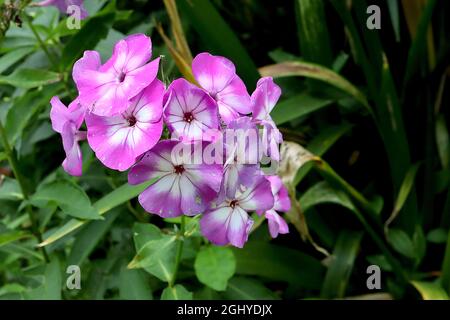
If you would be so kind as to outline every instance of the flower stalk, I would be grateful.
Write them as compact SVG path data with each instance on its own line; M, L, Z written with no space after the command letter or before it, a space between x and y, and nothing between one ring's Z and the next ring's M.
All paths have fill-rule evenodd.
M175 267L173 275L171 280L169 283L169 287L171 287L172 288L175 284L181 260L184 244L185 223L185 217L183 214L181 217L181 222L180 229L178 233L177 242L178 240L177 247L176 258L175 263Z

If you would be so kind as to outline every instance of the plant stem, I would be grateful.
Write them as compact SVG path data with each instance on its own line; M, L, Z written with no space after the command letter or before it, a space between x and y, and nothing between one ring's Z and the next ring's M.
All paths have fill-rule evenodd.
M5 153L10 166L22 192L24 200L28 203L29 197L28 190L21 174L20 174L18 162L13 150L10 145L4 128L2 123L0 121L0 136ZM38 223L35 218L31 205L27 203L26 208L31 224L32 230L39 243L43 242L42 241L42 236L40 232L38 227ZM41 248L45 261L49 263L49 258L45 249L46 248Z
M37 31L33 25L31 20L28 16L24 15L26 17L25 19L27 23L34 35L39 44L39 45L44 52L48 59L55 69L56 70L58 70L58 64L48 49L46 44L45 43L39 35Z
M185 222L185 215L181 216L181 221L180 230L178 234L178 239L177 250L176 254L175 267L172 279L169 283L169 287L173 287L175 283L180 263L183 250L184 242Z

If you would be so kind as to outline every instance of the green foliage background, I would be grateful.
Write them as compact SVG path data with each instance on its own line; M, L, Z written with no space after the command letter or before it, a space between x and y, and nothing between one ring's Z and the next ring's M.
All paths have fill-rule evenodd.
M447 299L450 292L450 180L449 103L446 80L450 73L449 2L444 0L374 1L381 9L382 30L369 30L366 26L368 1L362 0L209 1L205 0L152 1L90 0L84 2L90 14L79 30L70 30L56 9L28 7L29 1L0 0L0 197L0 299L287 299L356 297L365 298ZM258 220L245 249L212 246L198 233L198 218L163 219L146 214L135 199L147 185L127 186L125 174L105 169L84 144L84 176L71 178L59 168L64 156L59 136L52 131L49 119L49 100L55 94L69 102L76 93L70 74L73 63L87 50L98 50L104 60L110 56L114 43L126 35L143 31L153 39L153 56L164 55L160 78L168 82L182 75L188 77L191 56L203 51L231 58L251 92L260 75L272 75L283 90L282 98L272 115L289 143L285 152L302 151L303 158L285 157L296 170L284 172L294 207L287 215L291 233L271 241L265 222ZM366 285L368 265L379 265L382 273L381 290L369 290ZM68 265L78 265L81 269L81 290L69 290L66 285ZM298 168L298 162L308 162Z

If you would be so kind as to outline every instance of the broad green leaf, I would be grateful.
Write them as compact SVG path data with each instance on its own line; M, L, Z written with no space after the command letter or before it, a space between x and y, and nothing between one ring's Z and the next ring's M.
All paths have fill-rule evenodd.
M300 94L298 95L278 103L272 111L271 116L275 123L279 125L284 123L309 114L328 106L333 102L330 100L322 99L314 97L308 94Z
M133 269L130 270L125 267L121 269L119 279L119 286L120 298L124 300L152 300L153 298L152 291L149 284L148 279L148 275L141 270Z
M0 200L8 200L19 201L23 200L23 195L20 187L17 181L17 180L7 177L2 178L4 179L0 179Z
M372 113L365 96L362 92L347 80L332 70L316 64L298 61L290 61L276 64L262 67L259 70L262 76L271 76L276 78L283 77L300 76L323 81L342 90L354 98L364 106L365 106L369 113Z
M300 204L302 208L305 212L309 209L319 204L326 203L332 203L340 205L352 211L355 210L355 207L348 197L339 190L332 188L325 180L316 184L309 189L303 194L299 200Z
M204 286L204 287L194 293L194 300L219 300L221 299L221 295L219 293L207 286Z
M57 73L50 71L39 69L18 69L11 74L6 76L0 75L0 84L5 84L20 88L29 89L46 85L57 82L61 80L61 75Z
M176 244L177 237L172 235L168 235L160 233L159 237L149 241L139 248L136 255L130 263L129 262L128 268L143 268L147 271L163 281L170 282L174 274L175 268Z
M120 213L121 211L116 209L111 212L107 213L104 220L94 221L86 226L77 234L75 242L72 246L68 260L68 265L81 265L84 261L94 249L111 227L114 221Z
M56 181L45 185L38 189L35 194L31 198L31 202L37 205L40 202L55 202L67 215L82 219L103 219L96 208L92 206L89 198L84 191L76 184L65 181Z
M124 184L111 192L96 202L93 206L98 212L101 215L131 199L137 196L149 186L153 183L153 180L148 182L133 186L128 184ZM88 221L84 220L72 219L68 221L68 222L45 238L45 240L38 245L40 247L48 245L63 237L68 234L82 226Z
M24 293L25 299L38 300L60 300L61 298L62 281L61 270L61 265L57 259L53 259L51 262L46 265L44 274L43 275L42 284L38 287Z
M164 289L161 296L161 300L192 300L193 296L192 292L190 292L183 286L179 284L176 285L172 287L168 287Z
M322 288L321 293L321 298L341 298L345 296L346 289L349 281L355 260L358 253L363 233L345 230L340 232L331 258L331 262L328 268Z
M23 293L26 289L25 287L17 283L11 283L9 284L5 284L4 286L0 287L0 296L7 294L14 293Z
M445 244L447 240L448 234L448 230L447 230L443 228L436 228L438 229L434 229L429 232L426 237L429 242L437 244Z
M228 280L234 275L236 267L236 261L232 250L228 247L209 246L200 250L195 260L194 267L197 277L200 282L218 291L222 291L226 289Z
M6 153L4 152L0 152L0 162L1 162L7 159L8 158Z
M420 294L424 301L425 300L448 300L450 299L448 295L445 291L439 284L440 283L433 282L415 281L411 281L411 283Z
M278 281L283 281L301 286L302 288L315 289L320 288L325 269L318 260L299 251L275 245L259 242L250 242L245 245L243 249L233 249L237 264L236 267L236 274L258 276Z
M23 132L35 115L39 113L44 107L48 106L50 100L60 89L60 85L54 85L46 87L41 90L32 91L14 100L12 105L7 114L5 127L10 145L15 145L17 141L21 138Z
M416 256L415 248L412 240L407 233L402 230L398 229L389 229L387 235L387 239L388 241L396 251L402 254L407 257L411 258L415 258Z
M233 31L226 22L220 15L211 1L205 0L183 0L177 2L180 13L188 18L192 26L197 32L199 36L209 48L211 53L224 56L231 60L236 66L237 72L247 85L250 90L255 87L259 77L257 69L253 60L249 55Z
M6 232L0 233L0 247L2 246L21 239L33 236L29 233L24 231L8 231L10 232Z
M29 54L35 50L35 48L33 47L24 47L17 49L7 53L4 55L0 57L0 74Z
M232 300L273 300L277 298L271 291L262 284L254 279L243 277L233 277L228 283L227 289L224 293L225 298Z

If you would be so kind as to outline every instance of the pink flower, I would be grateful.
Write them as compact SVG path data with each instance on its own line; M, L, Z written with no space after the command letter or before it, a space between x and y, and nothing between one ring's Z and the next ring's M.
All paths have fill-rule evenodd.
M36 5L41 6L53 6L57 7L60 12L64 14L68 14L68 8L72 6L78 6L80 10L80 17L81 19L85 19L88 15L88 14L83 5L83 0L45 0L36 4Z
M180 78L172 82L168 89L165 98L164 115L165 121L170 131L175 137L184 141L197 140L209 140L209 133L213 130L217 129L219 124L216 104L210 96L202 90L191 84L184 79Z
M221 118L226 125L232 120L251 112L251 108L250 97L242 80L237 76L235 67L231 61L221 56L214 56L206 52L198 54L193 60L192 65L193 74L196 80L202 88L206 90L217 103Z
M137 95L154 80L157 74L159 65L159 58L147 63L151 56L151 39L143 34L134 34L116 43L112 57L102 66L99 53L95 51L85 51L83 57L74 64L73 71L73 78L79 91L79 98L82 103L88 106L89 110L93 113L102 116L111 116L119 114L127 110L130 105L130 99Z
M130 107L119 115L108 117L104 117L89 113L86 115L86 122L88 129L88 143L95 152L98 159L107 167L121 171L125 171L129 168L136 162L136 158L152 148L158 141L161 136L163 126L162 115L162 101L164 93L164 86L161 81L155 79L152 83L139 94L132 99Z
M165 218L179 216L183 214L188 215L195 215L204 212L211 202L216 196L220 186L222 174L222 166L214 164L192 164L192 161L188 161L174 156L174 148L181 145L187 145L181 142L173 140L161 141L151 150L144 155L141 161L131 168L128 177L129 184L135 185L153 179L158 179L142 193L139 196L139 201L142 206L147 212L155 214Z
M86 139L86 133L78 130L81 126L84 120L85 108L83 108L77 99L70 103L68 108L61 102L59 98L55 96L51 100L50 102L52 106L50 116L53 130L61 134L66 157L62 164L65 171L71 175L76 176L80 176L82 173L82 153L77 142Z
M200 226L202 234L216 245L225 245L230 243L234 246L242 248L247 240L250 231L254 221L249 217L248 212L259 210L268 210L274 206L274 199L271 190L269 181L261 175L256 177L250 187L243 190L238 190L234 198L228 198L216 207L209 210L203 216L200 221Z
M274 206L269 210L265 212L265 217L267 218L269 227L269 231L272 237L272 238L276 238L279 234L285 234L289 232L288 226L286 222L276 211L285 212L290 210L291 205L287 190L278 176L267 176L266 178L269 182L270 180L271 190L274 197ZM258 211L259 215L260 213L259 209Z
M280 160L278 145L283 141L282 136L272 119L270 113L276 104L281 94L281 90L279 86L274 83L272 77L264 77L259 80L256 88L251 97L252 107L253 105L253 119L259 124L263 126L263 147L266 152L266 154L276 161Z

